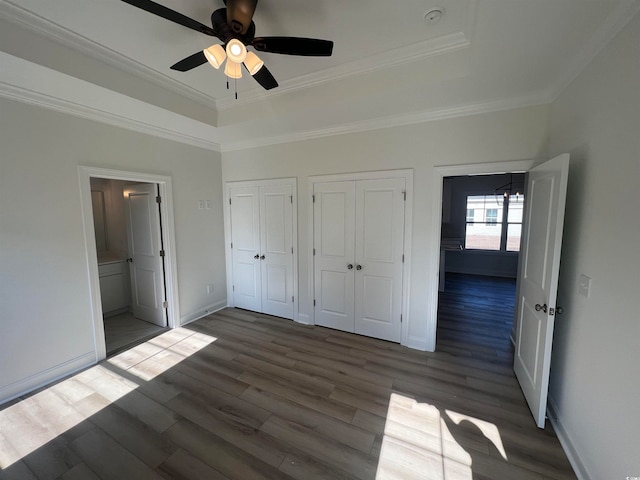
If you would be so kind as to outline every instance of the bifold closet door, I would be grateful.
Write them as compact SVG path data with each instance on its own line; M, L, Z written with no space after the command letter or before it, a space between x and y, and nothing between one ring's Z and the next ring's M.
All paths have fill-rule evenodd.
M290 185L270 186L230 187L230 204L234 306L262 313L293 319L294 308L293 257L294 253L292 189Z
M397 342L401 340L401 320L404 231L404 179L382 179L319 183L314 186L314 252L315 324Z

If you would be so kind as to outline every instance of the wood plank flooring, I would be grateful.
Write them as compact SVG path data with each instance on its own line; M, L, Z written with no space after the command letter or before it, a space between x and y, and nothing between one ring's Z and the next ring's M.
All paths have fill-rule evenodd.
M442 311L441 351L430 353L413 351L396 344L234 309L226 309L181 328L169 331L45 389L0 408L0 479L15 479L347 479L572 479L576 479L552 429L537 430L502 350L491 340L466 343L473 335L454 336L452 330L463 328L452 321L448 327ZM455 302L452 296L446 303L452 309Z

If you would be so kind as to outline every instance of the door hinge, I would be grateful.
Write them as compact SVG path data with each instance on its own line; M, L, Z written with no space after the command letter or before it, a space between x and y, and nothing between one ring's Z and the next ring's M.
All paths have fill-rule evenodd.
M232 203L231 198L229 198L229 205L233 204Z
M294 249L292 246L291 248L291 252L293 255L294 251Z
M406 201L406 192L404 189L402 192L403 196L403 200Z
M403 264L405 260L405 256L403 253L402 258L402 262Z
M292 303L294 303L294 296L292 296Z
M315 203L315 195L312 195L312 203Z
M313 256L317 255L316 254L316 250L317 249L313 248Z
M403 317L401 313L400 317L400 321L402 324L403 320Z
M235 285L232 285L232 291L235 291Z
M168 307L168 301L163 301L163 305L162 303L163 308L167 309Z
M159 255L160 253L160 257L165 257L165 252L164 250L160 250Z
M161 198L160 196L156 196L156 203L160 204L161 202Z
M316 305L316 301L314 298L313 303L314 308Z
M233 249L233 244L231 241L231 245L230 243L231 246L231 249Z
M293 204L293 197L291 194L290 199L291 204Z

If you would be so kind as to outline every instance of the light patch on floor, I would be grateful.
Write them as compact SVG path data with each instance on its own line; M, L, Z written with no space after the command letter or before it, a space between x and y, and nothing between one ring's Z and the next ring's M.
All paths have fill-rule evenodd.
M413 399L396 393L391 393L376 476L377 480L392 480L419 478L430 480L473 480L471 455L456 441L439 409L427 403L420 403ZM446 415L457 425L463 421L471 421L494 444L505 460L507 458L498 429L494 424L452 411L446 410Z
M215 341L215 337L178 327L64 380L0 411L0 469L4 469L21 459L125 396L133 394L138 387ZM130 379L140 377L140 383ZM123 375L117 374L118 370L123 371ZM157 360L151 362L152 357Z

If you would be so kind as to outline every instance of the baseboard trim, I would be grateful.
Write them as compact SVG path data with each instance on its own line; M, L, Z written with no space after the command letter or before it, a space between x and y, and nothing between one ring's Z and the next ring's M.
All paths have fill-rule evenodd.
M97 363L95 351L91 351L50 368L25 378L1 387L0 388L0 405L68 376Z
M203 309L184 316L180 318L180 326L183 326L212 314L223 309L227 307L227 303L226 299L209 305Z
M558 415L558 408L553 399L549 396L547 416L554 429L564 451L576 475L579 480L590 480L593 478L581 458L571 439L569 434L563 424Z

